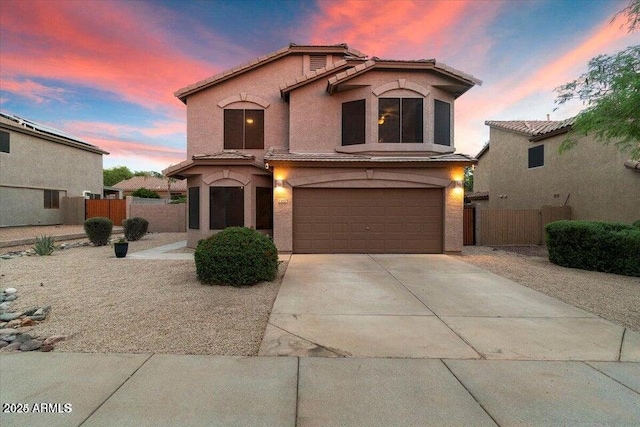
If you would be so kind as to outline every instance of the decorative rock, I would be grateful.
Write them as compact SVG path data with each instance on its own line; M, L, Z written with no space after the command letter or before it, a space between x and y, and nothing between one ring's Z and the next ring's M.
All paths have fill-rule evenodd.
M42 307L42 309L45 315L49 315L47 314L51 311L51 307L50 305L46 305Z
M7 322L1 322L0 320L0 329L5 328L7 324Z
M7 301L9 302L4 302L0 304L0 311L6 311L8 310L10 305L11 305L11 301Z
M46 319L46 315L42 314L43 315L37 315L29 316L29 320L30 319L34 321L44 321Z
M44 344L40 349L41 352L49 352L53 350L54 346L52 345L48 345Z
M13 301L17 299L17 295L13 294L12 295L8 295L4 297L4 301Z
M30 340L25 342L19 347L21 351L31 351L39 349L42 345L42 343L40 340L32 339Z
M21 316L21 313L4 313L0 314L0 320L3 321L10 321L16 319Z
M29 316L34 314L38 309L37 307L31 307L22 311L23 314Z
M21 323L21 319L16 319L9 321L6 325L7 328L12 328L19 327Z
M21 320L21 326L33 326L34 324L34 320L28 317Z
M10 343L6 342L8 341L0 340L0 349L4 348L5 347Z
M0 351L6 352L13 351L19 351L22 344L24 343L17 342L13 342L4 347L5 348L0 349Z
M5 335L3 336L3 340L8 342L12 342L16 339L17 335L16 334L12 334L10 335Z
M20 342L26 342L32 340L33 338L31 335L27 334L17 334L15 340L13 341Z
M15 288L8 288L4 290L4 293L7 295L11 295L16 293L17 291L17 289Z
M4 336L5 335L14 335L18 333L19 332L15 329L8 327L1 330L0 331L0 337Z
M36 310L32 315L43 315L44 313L44 312L43 308L40 308Z
M44 340L44 344L47 345L52 345L65 340L66 338L66 336L62 335L53 335Z

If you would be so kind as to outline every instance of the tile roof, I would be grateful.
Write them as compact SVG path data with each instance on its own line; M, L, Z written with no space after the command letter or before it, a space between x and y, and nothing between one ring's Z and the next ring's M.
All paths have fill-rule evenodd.
M265 161L291 161L314 162L362 162L385 163L404 163L427 162L471 162L475 158L462 154L449 154L430 156L377 156L361 155L341 153L299 153L291 152L284 150L271 148L265 155Z
M299 77L294 81L288 82L280 86L280 91L283 96L294 89L322 77L326 74L332 73L349 66L350 62L344 59L331 63L326 66L310 72Z
M469 192L471 193L466 193L464 197L470 200L485 200L489 199L489 192Z
M485 125L492 127L524 134L534 138L558 132L570 130L571 126L575 122L575 117L560 121L529 120L525 121L520 120L516 121L485 121Z
M468 85L481 85L482 81L469 74L463 72L433 59L405 60L382 59L374 57L362 64L356 66L338 74L328 80L328 91L331 93L334 87L356 76L375 68L392 68L429 69L433 69L443 72L463 81Z
M113 188L125 191L133 191L144 188L154 191L167 191L168 187L168 181L166 178L162 178L151 176L135 176L132 178L120 182L111 187ZM180 180L171 183L171 191L187 191L187 184L186 180Z
M255 156L248 154L235 150L229 150L225 151L211 154L203 154L193 155L192 158L194 160L255 160Z
M292 53L310 53L326 51L333 53L341 53L350 57L361 58L366 58L366 55L356 50L350 49L346 43L331 45L298 45L291 42L289 45L240 65L226 70L208 78L174 91L174 95L185 102L187 96L198 91L260 66Z

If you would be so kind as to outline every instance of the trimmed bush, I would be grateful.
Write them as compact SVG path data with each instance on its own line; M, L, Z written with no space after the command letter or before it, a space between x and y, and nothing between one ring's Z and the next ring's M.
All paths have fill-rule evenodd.
M134 191L131 195L134 197L142 198L146 198L161 199L160 195L156 192L145 188L139 188L138 190Z
M84 229L90 241L96 246L103 246L107 244L111 235L113 227L113 223L110 219L103 217L96 217L88 219L84 223Z
M206 284L241 286L253 285L261 281L271 281L276 277L278 265L278 254L275 246L269 237L255 230L243 227L230 227L206 239L199 241L195 253L196 274L199 280Z
M637 228L640 228L640 220L636 221L632 224L632 225Z
M611 223L592 221L559 221L548 224L545 228L547 233L547 243L550 261L561 266L640 277L640 229L630 225L619 223Z
M143 237L147 233L148 229L149 223L146 219L139 217L134 217L124 220L122 223L126 240L131 241L136 241Z

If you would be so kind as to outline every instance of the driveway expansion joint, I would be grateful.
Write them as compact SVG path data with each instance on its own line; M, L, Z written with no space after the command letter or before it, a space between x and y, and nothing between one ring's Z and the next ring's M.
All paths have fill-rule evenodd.
M621 360L624 341L626 334L627 328L624 328L620 344L619 352L617 361L620 362Z
M615 378L602 371L596 367L591 364L595 362L588 363L590 362L581 362L583 363L591 368L595 370L599 373L603 375L617 383L630 390L636 394L640 395L640 392L634 389L619 381ZM622 362L608 362L611 363L624 363ZM626 362L629 363L637 363L635 362Z

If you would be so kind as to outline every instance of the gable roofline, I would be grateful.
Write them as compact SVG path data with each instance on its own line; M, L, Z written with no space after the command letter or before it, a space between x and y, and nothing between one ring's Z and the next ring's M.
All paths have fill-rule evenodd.
M501 121L485 121L485 125L494 128L504 130L521 134L529 137L529 141L534 142L540 141L550 137L565 133L570 131L575 120L575 116L561 121L527 120Z
M178 97L185 104L187 97L197 92L222 82L291 54L315 54L319 53L348 55L349 57L365 59L366 55L354 49L350 49L346 43L331 45L302 45L291 43L289 45L240 65L223 71L208 78L182 88L174 92L174 96Z
M0 127L33 136L53 142L58 143L102 155L110 154L96 146L71 136L57 129L22 118L18 116L0 112Z
M356 61L360 63L365 59L343 59L327 65L328 66L323 67L305 74L299 77L294 81L288 82L280 86L281 96L286 99L290 92L300 87L317 80L330 74L332 74L353 66Z
M479 160L485 153L489 151L490 147L490 142L488 141L481 149L475 157Z
M351 79L374 69L411 70L432 70L452 78L467 86L467 90L476 85L482 85L482 81L469 74L463 72L433 59L405 60L381 59L377 57L373 57L365 62L338 74L329 79L326 91L330 94L337 90L337 86Z

